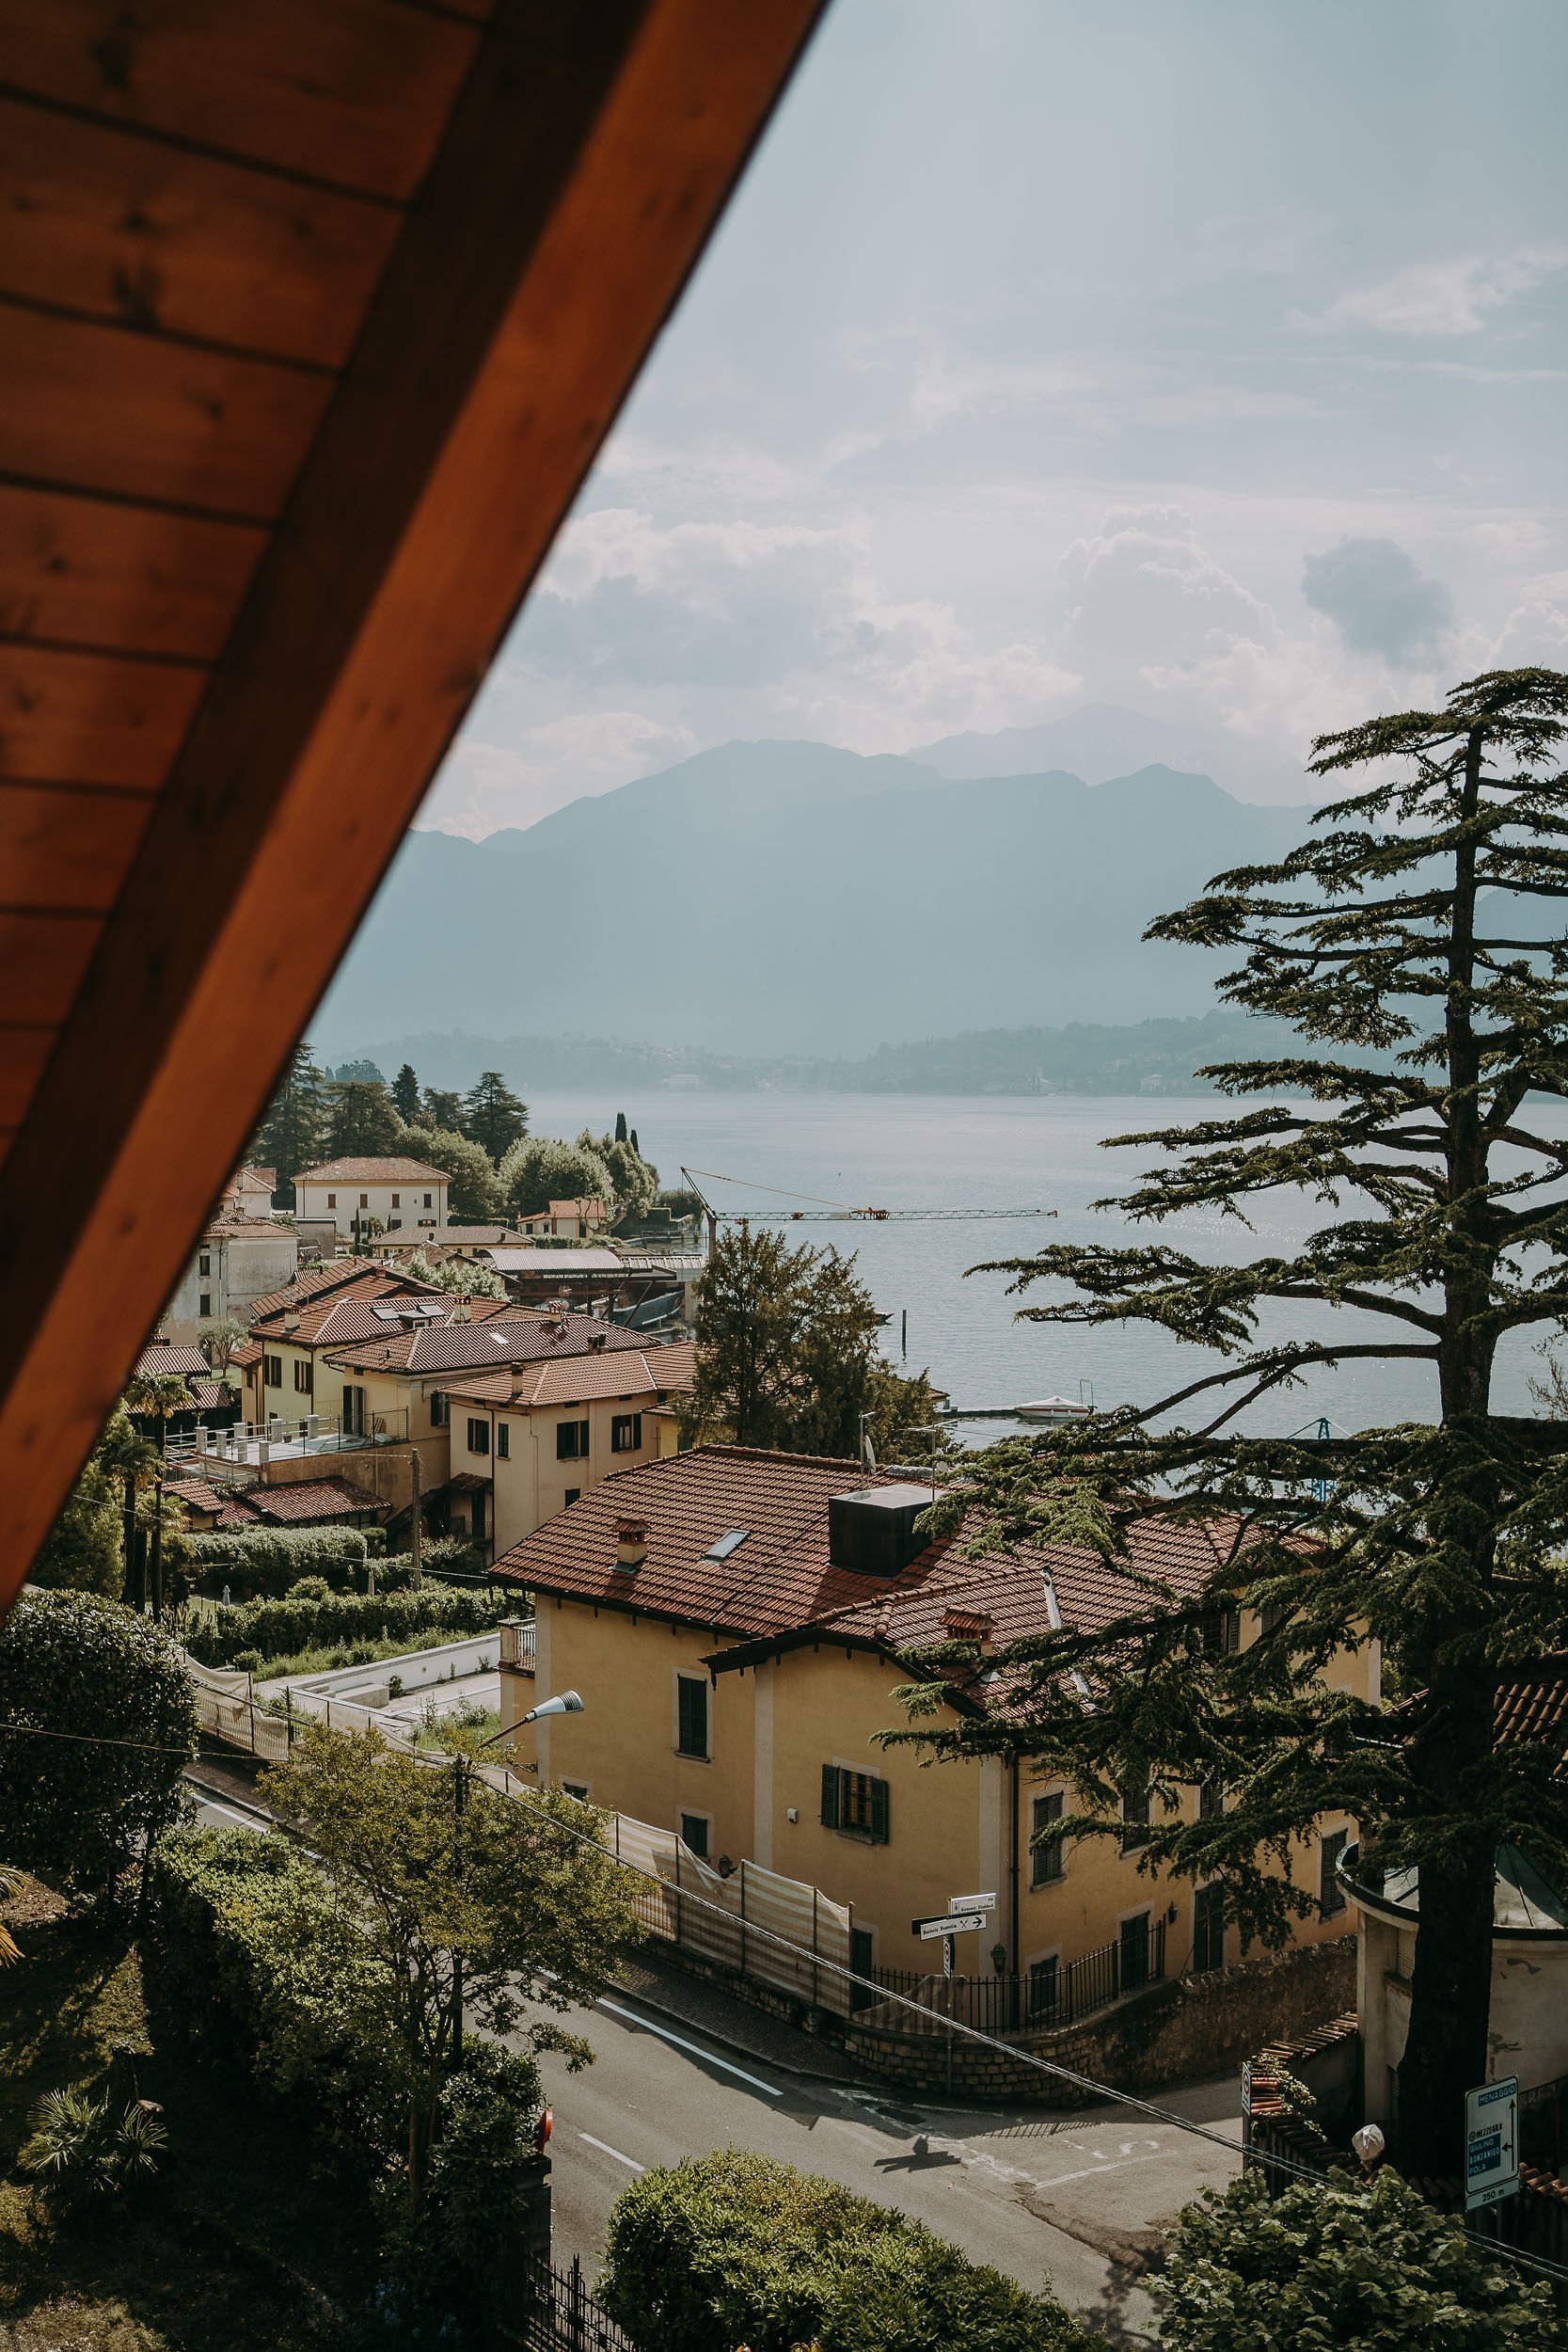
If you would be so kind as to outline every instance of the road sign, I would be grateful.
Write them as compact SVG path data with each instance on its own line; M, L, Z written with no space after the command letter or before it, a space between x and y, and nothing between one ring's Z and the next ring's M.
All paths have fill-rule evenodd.
M995 1910L997 1898L994 1892L950 1898L948 1908L950 1914Z
M1467 2212L1497 2201L1516 2192L1518 2182L1517 2121L1518 2081L1515 2075L1474 2089L1465 2094L1465 2203Z
M951 1913L911 1921L911 1932L924 1940L948 1937L960 1933L982 1931L987 1924L985 1913L980 1912Z

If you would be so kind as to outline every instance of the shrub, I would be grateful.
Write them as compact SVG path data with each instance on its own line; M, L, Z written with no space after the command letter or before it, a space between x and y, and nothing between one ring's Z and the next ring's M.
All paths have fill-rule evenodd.
M507 1610L504 1594L435 1584L419 1591L396 1590L370 1595L329 1593L320 1597L301 1597L297 1585L286 1597L259 1599L220 1612L215 1624L206 1620L191 1627L186 1645L202 1663L260 1672L261 1662L242 1669L242 1660L277 1660L308 1650L338 1645L344 1652L342 1663L358 1662L350 1655L356 1647L369 1659L376 1643L390 1637L405 1641L408 1647L430 1646L488 1630Z
M356 1581L362 1584L368 1549L364 1532L356 1529L259 1528L226 1534L214 1532L191 1534L186 1539L193 1576L238 1582L245 1591L266 1591L280 1596L304 1578L324 1580L331 1588L341 1590Z
M664 2352L731 2352L743 2342L754 2352L783 2352L814 2339L824 2352L1086 2352L1089 2340L1059 2305L979 2265L907 2217L772 2158L730 2149L645 2174L622 2195L611 2214L600 2298L613 2317Z
M113 2200L154 2174L168 2136L152 2104L134 2099L120 2106L108 2088L97 2092L89 2080L46 2093L35 2106L29 2118L31 2136L20 2153L19 2168L39 2180L53 2212L61 2216Z
M387 2184L382 2195L388 2221L385 2236L386 2258L405 2301L457 2321L485 2345L494 2343L505 2317L507 2254L526 2233L530 2205L540 2191L541 2173L531 2138L544 2103L537 2068L530 2058L493 2042L469 2041L461 2072L449 2077L439 2092L437 2123L428 2163L423 2201L410 2214L402 2185Z
M1173 2234L1166 2273L1157 2288L1165 2311L1160 2340L1172 2352L1229 2352L1242 2345L1334 2345L1338 2352L1558 2352L1568 2344L1568 2326L1556 2314L1549 2284L1527 2280L1503 2262L1489 2262L1455 2218L1436 2211L1391 2169L1384 2168L1368 2194L1338 2171L1324 2184L1298 2182L1272 2201L1255 2170L1185 2209Z

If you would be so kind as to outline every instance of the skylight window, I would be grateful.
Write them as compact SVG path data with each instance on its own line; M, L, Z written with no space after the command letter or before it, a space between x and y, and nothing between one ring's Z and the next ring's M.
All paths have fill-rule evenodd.
M747 1538L751 1531L744 1529L732 1529L720 1537L703 1556L705 1560L717 1562L728 1559Z

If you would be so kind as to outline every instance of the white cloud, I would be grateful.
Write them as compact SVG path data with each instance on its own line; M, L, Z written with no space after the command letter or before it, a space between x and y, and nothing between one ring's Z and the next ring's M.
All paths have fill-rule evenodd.
M1464 336L1491 325L1493 313L1568 269L1568 248L1556 246L1525 246L1497 257L1470 256L1413 265L1370 285L1345 290L1312 322L1296 315L1297 323L1332 327L1357 327L1413 337Z

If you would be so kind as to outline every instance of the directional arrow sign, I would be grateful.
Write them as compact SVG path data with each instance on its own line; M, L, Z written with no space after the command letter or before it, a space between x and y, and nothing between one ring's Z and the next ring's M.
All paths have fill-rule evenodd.
M949 1898L949 1913L964 1913L994 1910L997 1902L997 1895L993 1892Z
M981 1912L951 1913L911 1921L911 1931L925 1941L984 1930L987 1915Z

